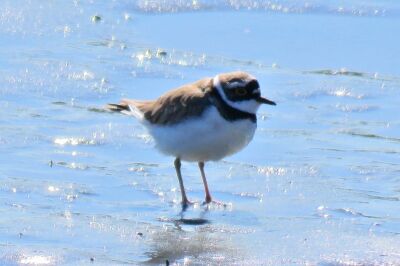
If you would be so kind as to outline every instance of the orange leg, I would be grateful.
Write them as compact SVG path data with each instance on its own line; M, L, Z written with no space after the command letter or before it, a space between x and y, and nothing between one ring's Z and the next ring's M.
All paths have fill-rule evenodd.
M209 190L205 174L204 169L204 162L199 162L198 164L201 174L203 182L206 195L205 202L206 203L210 203L212 200Z
M183 207L187 207L190 203L186 195L185 189L183 183L183 181L181 173L181 163L180 158L176 158L174 162L175 167L177 175L179 182L182 198L182 205Z

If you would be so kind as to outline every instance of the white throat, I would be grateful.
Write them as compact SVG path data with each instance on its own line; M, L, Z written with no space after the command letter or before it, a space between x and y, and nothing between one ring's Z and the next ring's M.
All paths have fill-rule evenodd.
M216 75L213 80L213 86L217 89L223 100L224 101L230 106L236 109L246 112L254 114L256 114L257 111L260 105L256 100L252 100L238 101L235 102L230 100L227 98L223 89L218 75Z

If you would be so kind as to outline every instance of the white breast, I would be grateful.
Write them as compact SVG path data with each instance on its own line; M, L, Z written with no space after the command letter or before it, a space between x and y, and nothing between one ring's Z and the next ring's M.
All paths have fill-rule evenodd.
M163 153L174 156L186 161L216 161L233 154L244 148L253 138L256 128L256 124L248 119L237 120L232 122L227 121L222 118L215 107L211 107L200 117L191 119L175 125L167 126L161 126L149 124L145 124L156 143L156 147Z

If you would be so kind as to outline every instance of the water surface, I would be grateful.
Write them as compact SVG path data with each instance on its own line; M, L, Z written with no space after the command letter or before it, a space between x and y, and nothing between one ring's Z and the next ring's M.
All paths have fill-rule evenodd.
M33 1L2 1L0 5L0 213L0 265L79 265L164 264L166 260L179 265L228 264L247 265L400 265L400 160L400 124L398 109L400 81L399 44L399 4L395 1L266 1L116 1L109 2L74 1L47 2ZM209 184L215 198L229 204L227 208L202 206L203 188L196 164L183 164L183 174L189 197L198 203L183 213L179 206L180 194L172 159L156 152L146 130L134 119L105 112L101 107L122 97L152 99L169 89L200 78L238 69L249 72L258 77L264 95L278 103L276 107L261 107L258 117L258 130L252 143L243 151L222 161L205 165Z

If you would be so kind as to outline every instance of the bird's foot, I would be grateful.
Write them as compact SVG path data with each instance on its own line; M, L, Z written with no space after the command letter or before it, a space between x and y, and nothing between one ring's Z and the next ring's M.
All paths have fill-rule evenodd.
M226 208L229 205L223 202L214 200L210 197L206 197L205 202L204 200L203 205L205 205L212 204L217 206Z
M186 210L189 206L194 204L194 203L190 201L186 198L187 199L183 199L181 203L182 207L182 210Z

